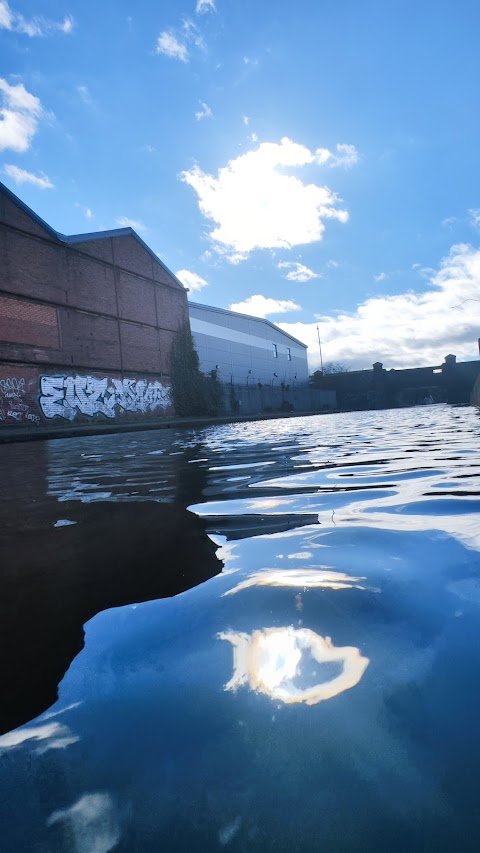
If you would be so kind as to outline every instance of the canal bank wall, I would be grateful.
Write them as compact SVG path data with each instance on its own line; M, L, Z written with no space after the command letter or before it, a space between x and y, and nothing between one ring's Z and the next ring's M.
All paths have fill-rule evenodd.
M476 381L472 391L471 398L471 404L475 406L480 406L480 374Z
M339 411L333 408L317 410L282 412L265 412L254 414L235 414L231 412L222 416L200 417L164 417L156 419L116 422L102 422L92 419L90 424L59 424L55 427L44 425L34 429L27 427L7 428L0 430L0 444L7 443L74 437L85 435L96 435L154 430L175 429L192 429L215 425L267 420L281 418L291 418L331 413Z

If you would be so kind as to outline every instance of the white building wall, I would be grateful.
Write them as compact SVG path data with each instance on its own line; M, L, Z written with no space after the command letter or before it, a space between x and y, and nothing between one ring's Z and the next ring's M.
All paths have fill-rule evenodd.
M307 347L268 321L225 310L190 302L189 307L191 330L199 357L201 370L206 373L218 367L220 381L244 385L249 384L278 385L282 382L291 386L303 385L308 382Z

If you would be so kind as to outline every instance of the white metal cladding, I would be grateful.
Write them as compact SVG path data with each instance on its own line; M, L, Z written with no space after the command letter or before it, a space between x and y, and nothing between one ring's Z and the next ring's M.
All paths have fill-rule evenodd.
M238 384L260 383L278 385L282 382L295 386L305 384L308 380L307 349L301 343L268 321L231 312L190 303L190 323L202 371L207 372L218 367L219 378L225 382L233 381Z
M288 350L293 355L302 358L306 357L305 350L300 347L296 347L291 343L283 347L278 341L269 340L247 333L216 325L210 322L204 321L194 317L190 317L190 322L192 333L201 333L209 336L213 338L239 342L247 345L267 350L273 354L275 344L279 354L284 354L288 357Z

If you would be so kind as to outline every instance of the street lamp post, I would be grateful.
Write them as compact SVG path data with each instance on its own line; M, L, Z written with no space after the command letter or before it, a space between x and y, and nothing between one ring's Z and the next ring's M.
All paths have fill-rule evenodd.
M318 324L317 323L317 331L318 341L320 360L321 371L323 375L323 363L322 352L319 328Z

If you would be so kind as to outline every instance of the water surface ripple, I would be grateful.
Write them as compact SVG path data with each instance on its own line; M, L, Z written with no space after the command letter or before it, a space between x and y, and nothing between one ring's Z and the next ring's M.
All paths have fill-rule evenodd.
M480 412L476 409L435 405L402 410L342 414L216 426L195 430L79 438L0 448L3 482L0 504L3 608L4 735L0 736L2 849L16 851L220 851L478 851L480 844L478 707L480 700Z

